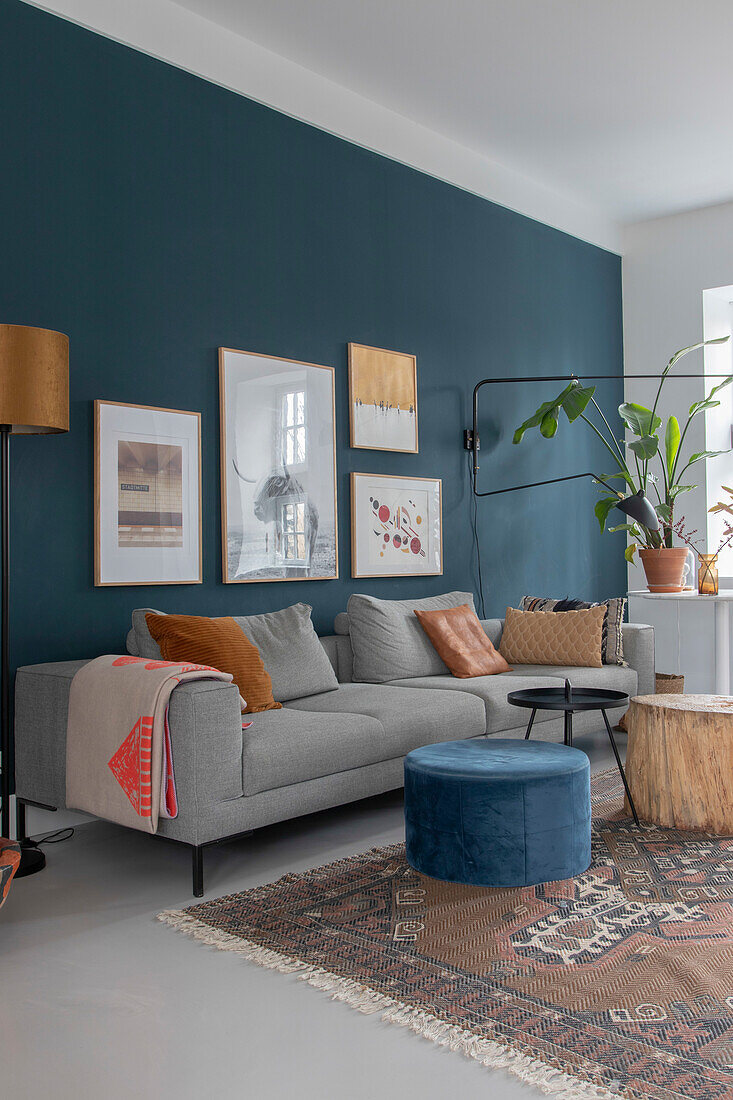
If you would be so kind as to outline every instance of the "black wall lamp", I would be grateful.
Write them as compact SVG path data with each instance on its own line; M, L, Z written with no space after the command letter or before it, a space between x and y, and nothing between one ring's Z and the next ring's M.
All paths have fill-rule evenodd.
M516 378L485 378L476 384L473 391L473 408L472 427L464 429L464 448L473 454L472 469L472 490L475 497L486 497L514 491L588 477L602 484L619 498L615 505L624 513L650 530L659 530L660 523L655 509L642 490L626 497L593 472L584 472L546 480L482 492L478 492L478 481L480 440L478 432L478 412L479 394L482 387L498 384L595 381L604 380L619 382L623 379L617 375L589 376L524 376ZM678 379L725 378L726 375L675 374L668 377ZM640 374L631 376L635 379L660 380L661 374Z

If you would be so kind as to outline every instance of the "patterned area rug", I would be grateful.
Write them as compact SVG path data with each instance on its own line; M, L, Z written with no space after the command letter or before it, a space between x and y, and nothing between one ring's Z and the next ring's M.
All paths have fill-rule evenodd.
M618 774L609 772L593 779L593 863L579 878L530 888L488 889L445 884L419 875L407 865L402 844L378 849L241 893L158 915L159 919L215 947L234 952L264 966L291 973L362 1011L373 1012L492 1067L503 1067L547 1093L574 1100L608 1100L622 1096L652 1100L733 1099L733 839L635 826L623 813Z

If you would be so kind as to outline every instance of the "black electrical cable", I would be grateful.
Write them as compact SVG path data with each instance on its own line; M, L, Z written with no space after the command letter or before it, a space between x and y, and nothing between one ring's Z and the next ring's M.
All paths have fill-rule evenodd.
M479 592L481 612L481 618L486 619L482 572L480 539L478 534L477 513L477 496L471 491L471 495L473 502L473 506L471 512L471 523L476 557ZM468 451L467 456L468 461L467 466L469 483L469 487L472 491L472 455Z
M75 831L73 827L67 827L47 835L35 841L33 846L40 847L45 844L52 844L62 842L72 838Z

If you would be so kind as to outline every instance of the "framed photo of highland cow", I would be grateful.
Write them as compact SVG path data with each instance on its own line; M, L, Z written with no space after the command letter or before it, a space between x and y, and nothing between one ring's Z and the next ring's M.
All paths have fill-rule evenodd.
M351 473L351 509L352 577L441 575L443 571L442 535L442 483L440 479L359 473Z
M98 400L94 402L95 442L95 586L202 583L200 413Z
M338 577L334 375L332 367L226 348L219 348L223 582L230 583L294 580L329 580Z

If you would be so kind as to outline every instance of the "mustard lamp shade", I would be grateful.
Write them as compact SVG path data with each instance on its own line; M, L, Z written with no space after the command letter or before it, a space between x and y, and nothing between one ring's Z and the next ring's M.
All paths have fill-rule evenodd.
M65 334L48 329L6 324L0 324L0 425L9 425L12 433L23 434L41 434L65 432L69 430L69 341Z

